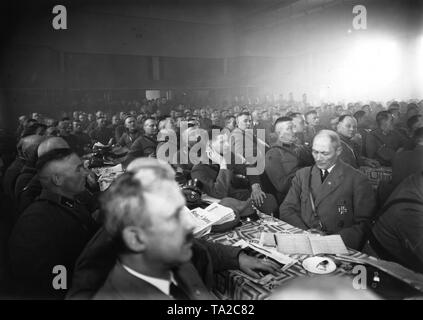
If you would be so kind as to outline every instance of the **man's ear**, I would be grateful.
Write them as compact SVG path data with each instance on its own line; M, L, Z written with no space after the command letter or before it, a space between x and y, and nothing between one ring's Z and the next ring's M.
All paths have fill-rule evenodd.
M339 157L341 155L343 148L342 150L342 146L339 146L336 150L336 155Z
M60 186L63 184L63 177L59 174L56 173L52 175L51 180L54 185L59 187Z
M139 253L145 251L146 247L147 247L145 231L141 228L136 226L127 226L122 232L122 238L125 245L131 251Z

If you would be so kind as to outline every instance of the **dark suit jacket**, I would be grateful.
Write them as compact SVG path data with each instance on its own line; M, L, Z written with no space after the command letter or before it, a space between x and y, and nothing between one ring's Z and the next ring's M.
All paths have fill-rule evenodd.
M421 203L412 203L408 201L399 202L390 206L383 212L374 226L372 232L378 243L383 247L384 251L389 253L389 257L385 256L376 250L377 248L371 243L373 249L375 249L382 259L395 261L405 266L418 272L423 273L423 174L420 170L420 172L407 177L398 187L390 197L386 203L395 201L398 199L413 199Z
M14 281L20 293L25 294L32 298L63 298L67 290L54 290L52 283L54 277L53 270L54 266L61 265L66 267L68 278L68 286L72 275L74 263L86 244L96 231L97 227L90 214L85 207L76 202L44 189L38 200L32 203L19 218L13 230L9 241L10 263Z
M313 196L317 213L328 234L340 234L346 245L351 248L360 249L364 243L370 228L376 204L374 193L370 184L365 175L339 160L322 185L319 170L316 166L304 168L299 170L292 181L292 185L284 201L280 207L280 219L294 226L306 230L310 228L320 229L317 218L313 215L310 197L310 191ZM311 182L309 186L309 175L311 174Z
M119 250L118 244L111 238L102 227L87 245L76 263L72 286L69 291L67 298L72 299L91 299L102 286L108 277L108 274L116 263ZM214 272L239 268L238 257L241 249L235 247L227 246L202 240L194 240L192 257L191 262L195 269L189 269L193 274L193 280L198 275L209 290L214 284ZM198 286L192 286L189 288L193 289ZM116 277L111 274L112 279ZM187 270L183 268L183 273ZM124 286L119 288L123 290Z
M118 261L108 276L105 282L93 298L95 300L172 300L172 297L167 295L151 284L130 274L123 268L122 264ZM212 297L201 279L192 263L186 263L181 266L175 271L174 275L179 287L190 300L210 300Z
M14 195L16 180L22 169L25 164L25 160L22 158L18 156L7 169L4 176L3 181L3 187L4 193L8 196L13 199Z
M423 146L417 146L413 150L400 152L395 154L393 161L392 168L392 183L395 187L400 183L407 177L415 173L423 171Z

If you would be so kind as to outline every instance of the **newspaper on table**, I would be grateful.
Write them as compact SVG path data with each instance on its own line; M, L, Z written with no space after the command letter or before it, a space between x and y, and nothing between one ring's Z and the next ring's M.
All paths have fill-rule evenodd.
M221 205L217 203L213 203L204 209L200 208L196 208L191 210L185 207L185 211L190 215L195 226L194 233L194 237L201 237L209 233L213 225L219 225L227 222L232 221L236 218L234 211L230 208Z

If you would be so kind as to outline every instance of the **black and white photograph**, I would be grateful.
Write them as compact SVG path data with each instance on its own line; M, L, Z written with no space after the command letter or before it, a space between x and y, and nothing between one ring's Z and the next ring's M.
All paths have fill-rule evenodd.
M1 1L0 12L0 300L161 300L160 304L145 307L160 318L263 317L265 312L256 306L278 306L284 300L423 300L423 1L417 0L75 0Z

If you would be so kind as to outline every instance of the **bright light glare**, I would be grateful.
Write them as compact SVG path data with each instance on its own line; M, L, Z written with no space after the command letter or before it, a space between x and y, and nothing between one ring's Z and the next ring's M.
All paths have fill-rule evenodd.
M421 98L423 95L423 35L422 35L419 40L417 44L416 57L416 67L417 65L416 72L417 72L416 77L416 87L418 91L417 93Z
M402 68L401 61L400 49L398 44L391 40L381 39L378 38L374 39L359 39L351 50L348 50L343 68L345 74L339 91L348 93L349 98L356 99L371 97L374 98L386 99L396 93L391 90L398 90L398 82ZM341 88L344 86L348 88Z

